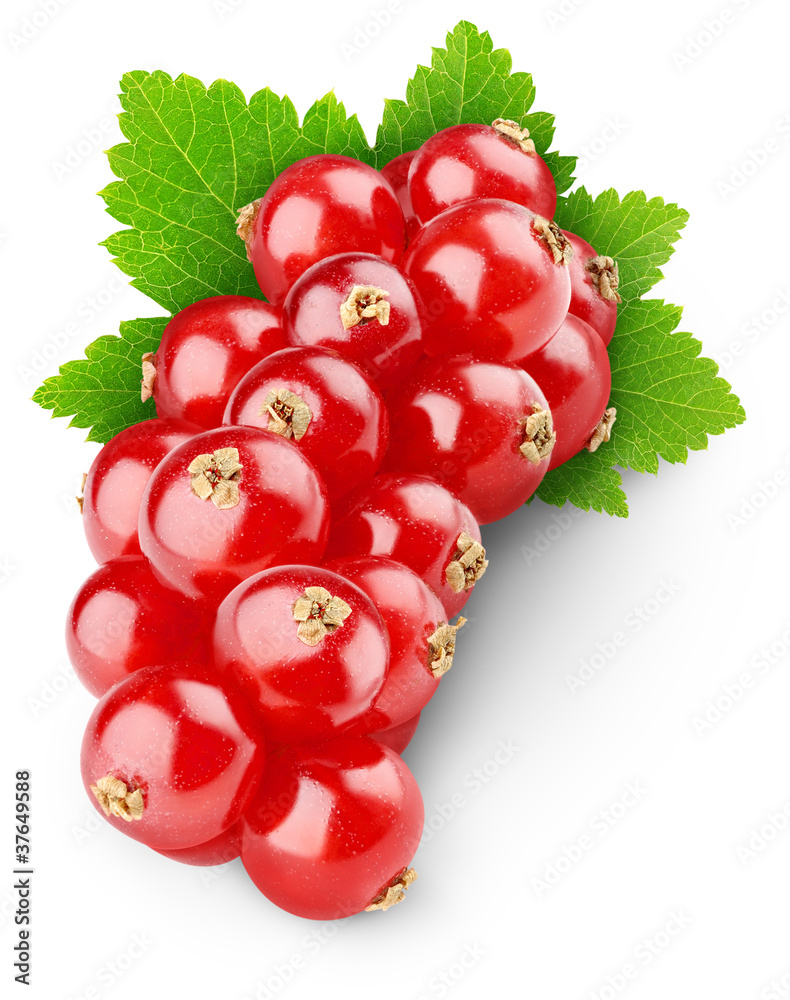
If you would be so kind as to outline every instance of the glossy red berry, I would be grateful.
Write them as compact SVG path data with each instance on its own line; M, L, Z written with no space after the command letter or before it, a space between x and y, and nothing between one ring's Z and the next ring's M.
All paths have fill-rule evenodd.
M255 298L228 295L211 297L192 304L175 315L165 328L160 345L155 354L143 356L143 398L153 394L158 416L184 419L204 429L211 429L220 425L227 400L240 378L261 359L286 346L278 311L268 304Z
M326 553L327 560L368 556L383 556L408 566L436 593L444 606L447 618L451 618L460 612L487 566L478 525L471 511L449 491L428 477L411 475L379 475L370 484L356 491L338 505Z
M103 813L110 824L128 836L158 850L185 850L218 837L237 821L253 795L263 772L265 759L263 737L240 694L217 680L212 672L192 667L153 667L137 671L115 686L99 701L89 720L82 745L81 766L85 789L98 812Z
M262 719L267 736L277 743L316 742L350 727L371 707L386 678L389 660L389 643L383 619L368 596L351 582L328 570L302 566L282 566L254 576L230 593L218 610L214 632L214 651L217 670L232 675Z
M202 867L212 867L226 864L241 856L242 822L239 820L227 830L218 836L205 843L193 847L176 850L159 850L157 853L183 864Z
M415 213L423 225L447 209L469 200L489 198L503 199L520 204L541 216L552 219L556 211L557 191L551 170L537 152L528 132L513 122L499 119L492 126L481 124L463 124L449 127L433 135L417 151L409 172L408 185Z
M129 674L144 667L172 665L178 663L210 663L211 625L205 607L160 584L143 557L127 556L112 560L99 567L83 584L72 603L67 620L66 645L69 658L80 681L97 698Z
M408 186L409 169L414 158L415 150L401 154L382 167L380 171L382 175L392 188L401 206L405 222L407 243L415 236L421 225L415 214Z
M424 474L438 481L465 502L480 525L500 519L522 506L535 491L548 470L555 437L548 402L535 381L521 368L463 357L426 359L414 368L411 377L388 397L392 430L391 446L383 465L387 472Z
M611 257L599 255L589 243L571 232L562 233L570 242L574 252L570 264L571 292L570 313L589 324L598 334L606 346L611 342L616 327L618 304L622 301L618 292L619 278L618 264Z
M255 884L272 903L299 916L314 919L336 919L350 916L372 906L383 909L398 901L415 874L407 868L419 844L424 822L424 807L416 781L398 754L372 739L360 736L339 738L324 745L298 748L269 756L265 778L243 820L242 863Z
M356 584L368 595L382 616L389 636L391 653L389 671L383 686L370 709L354 727L354 731L370 734L393 728L414 718L436 692L441 678L451 666L455 649L455 629L447 625L444 607L432 590L409 568L392 560L379 557L334 560L328 567Z
M481 358L513 363L549 340L567 314L571 291L568 261L570 246L556 225L509 201L482 200L461 204L437 216L423 228L411 244L402 264L424 304L424 349L428 355L471 354Z
M524 367L538 382L545 393L552 413L557 440L549 466L550 470L565 462L586 447L593 451L609 438L616 411L607 409L611 390L611 369L606 347L596 332L581 320L569 315L555 335L542 349L524 360Z
M422 354L422 327L414 290L397 267L371 254L345 253L323 260L306 271L290 290L283 309L283 325L290 342L297 346L318 346L332 349L366 369L382 389L397 383Z
M138 535L138 518L141 499L152 472L163 458L174 448L200 432L200 428L180 420L152 419L132 426L122 431L105 444L95 459L84 481L82 505L83 525L90 550L97 562L102 563L121 556L141 554Z
M420 719L419 712L414 718L388 730L373 734L372 737L384 745L399 754L402 754L408 746L416 733Z
M388 417L382 396L369 377L357 366L330 350L304 347L287 349L274 354L251 369L234 390L225 413L224 424L257 426L292 440L313 463L325 482L332 502L374 476L384 456L388 439Z
M170 453L153 473L142 500L139 525L140 543L155 572L165 583L194 599L203 599L216 606L229 591L246 578L271 566L294 562L312 564L321 561L329 526L329 506L325 487L316 470L295 444L280 436L252 427L222 427L196 436Z
M403 215L393 190L379 172L360 161L341 155L321 154L302 159L287 168L274 180L264 197L243 211L239 220L239 234L244 240L260 287L269 301L278 306L282 304L291 285L307 269L324 258L348 251L359 251L378 255L393 263L399 261L403 251L405 237Z

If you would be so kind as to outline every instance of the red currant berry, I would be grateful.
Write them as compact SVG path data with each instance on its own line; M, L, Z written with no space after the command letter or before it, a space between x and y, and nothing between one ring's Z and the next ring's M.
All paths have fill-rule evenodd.
M116 829L156 850L178 850L196 847L219 836L238 820L251 798L263 773L265 757L261 731L239 693L218 681L212 672L192 667L153 667L139 670L111 689L98 703L88 723L82 745L81 766L84 785L94 805Z
M371 254L345 253L323 260L309 269L291 288L283 308L284 328L291 344L331 348L365 368L382 389L394 385L422 354L422 327L413 287L395 266Z
M300 566L282 566L254 576L232 591L218 609L214 633L215 662L219 671L231 673L263 720L268 738L277 743L319 741L349 726L369 710L385 681L389 659L389 642L383 619L368 596L358 587L329 570Z
M612 339L617 321L617 306L622 300L617 290L619 283L619 267L611 257L598 255L591 245L571 232L563 232L564 236L569 240L573 249L573 257L570 263L571 293L570 313L589 324L601 338L604 344L608 346Z
M446 624L444 607L431 589L410 568L391 560L378 557L335 560L326 567L352 581L368 595L381 614L389 634L391 652L390 667L386 680L372 707L354 728L354 732L375 733L400 725L416 716L434 694L443 675L452 666L457 627Z
M444 129L427 140L416 153L409 174L408 185L415 213L423 225L448 208L469 200L490 198L503 199L517 203L551 220L556 211L557 193L552 173L536 150L527 130L522 129L515 122L499 119L491 126L480 124L461 124Z
M417 783L406 765L396 753L368 737L341 737L324 745L297 748L268 757L266 776L243 820L242 863L253 881L269 900L288 912L311 919L339 919L370 908L385 909L399 901L416 875L408 866L419 844L424 822L424 807Z
M162 586L143 557L129 556L112 560L99 567L80 588L69 611L66 635L66 644L69 658L80 681L97 698L129 674L143 667L171 665L177 663L208 663L210 654L210 626L205 609L177 592Z
M424 349L428 355L465 354L511 363L543 345L554 334L567 313L571 291L568 263L570 246L554 223L550 223L520 205L500 200L480 200L453 207L428 223L414 239L404 259L403 268L416 287L424 305Z
M194 847L176 850L161 850L157 852L170 859L188 865L204 867L212 867L226 864L238 858L241 852L242 824L240 819L227 830L218 836L207 842Z
M393 190L379 172L360 161L341 155L321 154L302 159L287 168L273 182L264 197L243 210L239 219L239 236L246 241L248 255L263 293L275 305L281 305L291 285L305 270L326 257L349 251L363 251L396 263L402 255L405 237L403 215Z
M362 370L333 351L317 348L291 348L273 354L251 369L234 390L225 413L224 424L258 426L292 440L313 463L323 478L332 502L375 475L386 449L388 437L388 417L382 396L369 378Z
M132 426L120 432L101 449L85 478L82 502L83 524L89 547L96 561L100 563L125 555L141 554L138 535L138 519L141 499L152 472L163 458L174 448L200 432L199 428L179 420L153 419Z
M204 599L215 606L242 580L273 565L295 562L310 564L321 561L329 526L329 507L325 486L311 463L292 442L263 430L250 427L224 427L200 434L171 452L153 473L142 500L139 525L140 543L156 574L168 585L195 599Z
M417 730L420 719L419 712L414 718L383 732L372 734L373 738L384 745L399 754L403 753L410 743Z
M594 330L581 320L569 315L551 340L540 350L523 361L524 368L539 382L548 399L557 436L557 443L552 453L549 468L556 468L585 448L594 451L605 441L609 440L617 410L607 408L611 390L611 370L606 347Z
M487 563L478 525L469 509L445 488L427 477L411 475L379 475L368 485L359 489L341 502L331 532L326 554L327 560L368 556L383 556L408 566L436 593L444 606L447 619L458 614L468 599L475 584L486 571Z
M484 524L503 518L522 506L535 491L548 470L555 437L547 400L531 377L518 367L462 357L426 359L413 370L412 376L388 397L393 440L384 465L387 472L423 474L432 477L460 498L468 506L478 523Z
M405 222L407 242L415 236L420 227L420 223L415 214L408 186L408 176L410 167L415 155L414 151L401 154L382 167L380 171L382 175L392 188L401 206Z
M187 307L173 317L167 325L156 353L143 355L143 400L153 395L158 416L186 419L204 429L211 429L220 425L227 400L238 381L253 365L269 354L286 346L278 310L258 299L230 295L207 298Z

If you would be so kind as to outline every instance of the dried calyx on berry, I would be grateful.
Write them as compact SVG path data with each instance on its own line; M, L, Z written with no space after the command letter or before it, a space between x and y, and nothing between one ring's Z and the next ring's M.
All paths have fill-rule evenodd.
M556 433L554 432L551 412L542 408L539 404L535 403L533 407L533 412L527 419L525 423L523 440L519 449L522 455L534 465L538 465L543 460L549 458L556 442Z
M141 788L130 789L127 783L116 777L107 774L89 787L107 817L114 816L129 822L141 820L143 816L145 807L143 792Z
M529 130L518 125L515 121L499 118L492 123L492 127L499 133L519 147L524 153L531 154L537 153L534 141L530 137Z
M608 442L611 438L611 434L613 426L616 420L617 412L616 408L612 407L607 409L586 445L588 451L593 453L599 448L601 444Z
M366 908L366 912L378 910L385 911L403 900L408 887L419 877L414 869L409 868L405 870L394 879Z
M211 500L218 509L222 510L236 507L240 500L239 484L243 467L239 462L238 448L229 447L216 450L213 454L203 454L196 457L190 464L187 470L191 478L191 492L202 500Z
M152 352L147 352L142 355L141 362L142 369L141 392L141 401L144 402L153 396L155 388L157 375L156 362L156 355Z
M389 296L389 292L373 285L355 285L340 307L340 317L344 330L348 330L362 322L375 319L383 326L389 325L390 313L390 303L386 300Z
M85 487L88 477L88 473L83 473L81 481L81 494L75 498L79 508L81 514L85 513L84 512L84 495Z
M466 532L462 532L457 539L455 552L445 572L445 576L448 584L456 594L472 588L484 574L489 564L486 558L486 551L482 544L476 541Z
M573 246L557 224L540 216L536 215L532 222L532 227L546 247L556 264L560 266L567 266L573 257Z
M617 290L619 285L619 267L617 263L611 256L599 256L589 259L586 265L587 271L590 273L593 285L604 300L620 304L622 299Z
M306 432L312 419L312 414L308 406L302 398L287 389L270 390L259 410L259 416L269 415L267 429L272 432L288 439L300 440Z
M340 598L332 595L325 587L307 587L305 592L293 605L293 619L298 623L297 636L305 645L316 646L329 634L342 625L352 612L352 608Z
M245 243L248 260L251 260L249 247L253 229L260 207L262 199L258 199L253 202L243 207L240 211L237 220L237 234Z
M467 620L460 615L456 624L451 624L446 622L439 625L436 630L428 639L428 669L435 679L439 679L452 668L456 645L456 633L466 624Z

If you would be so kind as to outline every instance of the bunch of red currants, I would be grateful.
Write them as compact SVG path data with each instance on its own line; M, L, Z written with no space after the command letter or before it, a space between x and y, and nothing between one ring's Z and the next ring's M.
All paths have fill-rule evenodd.
M238 228L265 299L223 295L196 302L169 320L157 352L142 357L142 398L153 396L158 417L130 427L105 444L86 477L82 501L86 536L99 567L81 588L70 610L66 642L77 675L99 700L83 737L82 774L90 799L114 827L161 853L191 865L215 865L238 857L264 895L290 913L327 920L397 903L416 876L409 866L422 834L424 810L417 784L400 755L453 659L462 608L488 565L479 526L511 514L533 494L548 470L609 439L614 416L607 349L617 320L617 264L551 221L558 200L552 175L525 130L509 120L492 123L448 128L380 170L339 154L310 156L285 169L261 199L242 210Z

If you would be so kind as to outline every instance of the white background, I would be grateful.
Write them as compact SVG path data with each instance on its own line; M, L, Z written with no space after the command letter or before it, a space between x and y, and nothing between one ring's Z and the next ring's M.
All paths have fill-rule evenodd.
M790 995L790 617L787 562L790 437L787 418L788 336L788 7L785 0L663 0L395 2L383 31L372 18L387 1L324 3L48 0L58 10L22 45L14 40L44 0L5 0L2 11L3 195L0 217L5 389L2 568L4 694L1 702L0 967L2 996L16 996L11 957L12 771L29 767L34 775L34 987L25 994L48 1000L136 996L253 999L479 997L767 1000ZM406 80L461 16L474 21L536 78L539 108L557 114L559 149L587 153L580 175L591 191L643 189L689 208L693 218L656 294L686 305L684 327L695 331L744 401L750 419L680 467L663 467L658 477L626 476L632 512L627 522L591 514L556 525L557 511L538 504L485 531L493 563L473 602L461 652L406 756L423 788L432 833L415 859L421 878L399 908L324 927L279 912L256 893L237 863L213 876L160 858L100 825L80 786L77 751L92 701L66 667L61 625L72 594L92 568L73 497L97 448L26 400L44 376L122 320L159 311L126 283L97 242L118 228L94 193L112 178L101 150L119 141L115 96L121 72L138 67L234 79L248 95L266 85L292 96L300 112L332 86L373 137L383 96L403 97ZM567 678L594 658L593 678L571 693ZM72 321L77 329L65 347L43 349ZM716 700L724 708L704 732L698 721ZM573 863L560 859L586 836L588 849ZM563 872L552 888L540 888L552 865ZM529 634L516 642L511 626L527 621ZM607 644L618 631L626 637L613 656ZM749 690L732 688L747 671L754 680ZM737 191L720 187L736 174Z

